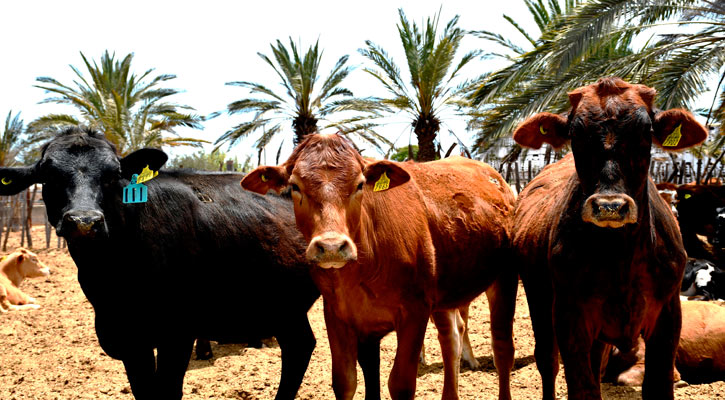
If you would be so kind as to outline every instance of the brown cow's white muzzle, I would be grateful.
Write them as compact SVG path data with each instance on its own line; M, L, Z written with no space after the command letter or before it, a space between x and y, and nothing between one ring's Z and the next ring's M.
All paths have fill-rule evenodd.
M620 228L629 223L636 223L637 219L637 207L632 198L625 194L596 194L589 197L585 202L582 213L582 218L584 222L592 223L600 227Z
M357 260L357 253L356 246L348 236L333 232L327 232L315 237L311 240L306 252L307 259L318 264L321 268L340 268L349 262Z

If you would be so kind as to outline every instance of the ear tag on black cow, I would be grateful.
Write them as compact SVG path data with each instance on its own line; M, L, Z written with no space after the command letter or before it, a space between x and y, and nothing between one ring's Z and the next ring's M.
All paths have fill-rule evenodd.
M12 180L5 177L3 177L0 181L3 185L8 185L12 183Z
M147 165L138 176L136 183L140 184L144 182L148 181L154 178L158 175L158 171L154 171L150 169L148 165Z
M137 184L138 174L133 174L130 183L123 190L123 204L144 203L147 201L147 194L148 190L146 186L138 182Z
M663 147L673 147L677 146L682 136L681 131L681 124L675 128L671 134L667 136L667 137L663 143Z
M383 173L375 184L374 187L374 192L387 190L390 184L390 180L387 176L385 171Z

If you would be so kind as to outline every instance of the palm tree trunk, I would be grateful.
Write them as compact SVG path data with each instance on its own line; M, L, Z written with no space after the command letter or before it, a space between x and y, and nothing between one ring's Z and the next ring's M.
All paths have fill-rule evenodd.
M418 139L418 147L419 145L417 160L418 162L432 161L437 158L437 152L435 146L434 141L440 128L440 121L436 118L432 116L421 116L413 122L414 131Z
M293 128L295 132L294 145L295 146L302 142L307 135L317 133L318 129L317 125L318 119L313 116L302 115L298 115L293 121Z

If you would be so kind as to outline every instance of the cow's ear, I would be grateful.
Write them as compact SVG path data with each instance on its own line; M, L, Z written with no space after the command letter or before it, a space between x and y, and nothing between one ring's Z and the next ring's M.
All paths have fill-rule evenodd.
M123 178L130 179L133 174L140 174L147 165L151 171L158 171L168 159L167 154L161 150L150 148L143 148L132 153L121 159L121 171Z
M260 166L248 174L242 179L241 184L243 188L260 194L266 194L269 190L273 190L279 193L285 188L287 187L289 177L286 168L282 166Z
M373 191L380 191L390 189L403 184L410 180L410 174L401 167L397 163L385 160L381 160L367 164L363 172L366 180L366 185L373 185Z
M31 185L39 182L35 165L29 167L6 167L0 168L0 195L14 195L26 189Z
M543 143L547 143L556 149L563 147L569 140L567 118L563 115L559 115L546 112L542 112L531 117L519 125L515 131L513 137L516 142L523 146L536 149L539 149Z
M688 111L680 109L672 109L665 111L661 111L655 114L653 126L653 139L656 144L666 150L679 150L691 147L701 143L707 138L707 131L704 126L697 122L693 114Z

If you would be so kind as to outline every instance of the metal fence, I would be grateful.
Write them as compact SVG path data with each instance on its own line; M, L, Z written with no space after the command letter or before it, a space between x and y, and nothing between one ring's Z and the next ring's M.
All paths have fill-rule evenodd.
M0 243L2 243L2 250L7 252L7 243L11 232L21 232L21 246L25 247L27 241L27 247L31 248L34 246L31 228L35 225L44 225L45 231L45 249L51 246L52 227L48 221L45 206L40 196L41 185L33 185L30 188L12 196L0 196ZM66 243L64 239L57 237L55 243L56 248L66 248Z

